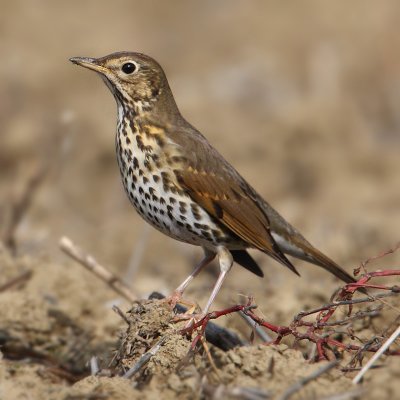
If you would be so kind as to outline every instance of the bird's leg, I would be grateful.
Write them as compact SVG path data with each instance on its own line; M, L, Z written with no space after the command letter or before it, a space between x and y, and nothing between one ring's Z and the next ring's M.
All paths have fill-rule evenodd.
M231 253L224 247L219 247L217 251L218 257L219 258L220 272L219 276L210 296L208 301L203 311L204 316L208 313L211 306L222 285L222 284L228 273L232 267L233 263L233 257Z
M216 254L207 249L204 249L204 255L203 259L199 262L192 273L177 287L168 300L170 304L174 307L180 300L184 291L194 278L199 274L202 269L206 266L215 258Z
M191 312L186 313L182 315L179 315L180 319L187 319L189 320L185 328L189 328L199 321L203 319L207 314L213 302L221 287L226 276L232 267L233 263L233 257L231 253L224 247L221 246L217 248L218 259L219 257L220 272L219 276L206 305L203 311L199 314L194 314ZM193 274L198 273L199 265L196 269ZM215 257L215 253L213 253L211 260ZM202 260L202 261L206 261L206 257Z

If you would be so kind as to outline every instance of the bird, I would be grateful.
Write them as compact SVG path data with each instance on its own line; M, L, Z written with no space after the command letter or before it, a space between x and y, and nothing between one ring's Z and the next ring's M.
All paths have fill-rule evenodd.
M344 269L312 245L263 198L209 142L204 135L183 118L179 110L164 71L158 62L149 56L139 52L117 52L100 58L80 57L70 58L70 62L96 72L103 80L113 95L117 105L117 126L115 140L117 160L125 191L132 205L144 220L163 233L176 240L201 247L205 254L193 271L176 289L170 297L174 304L180 300L186 288L205 266L218 257L219 275L203 311L204 315L208 313L227 275L235 262L258 276L263 277L263 272L258 264L249 253L248 249L256 249L266 254L298 275L298 271L287 256L303 260L323 268L346 283L355 282L354 278Z

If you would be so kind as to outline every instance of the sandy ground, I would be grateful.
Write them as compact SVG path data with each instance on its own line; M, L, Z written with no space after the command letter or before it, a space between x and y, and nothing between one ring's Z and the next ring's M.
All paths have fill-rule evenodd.
M181 367L192 340L176 335L171 313L160 303L143 303L140 314L134 305L129 326L111 308L117 304L125 314L133 306L59 250L59 237L67 235L131 286L139 301L155 290L168 295L185 277L202 254L199 249L178 243L147 227L130 205L122 189L114 153L115 107L112 96L96 76L72 66L67 60L72 56L101 56L117 50L140 51L154 56L164 67L182 114L206 136L252 185L315 245L350 271L362 261L393 246L399 241L400 99L400 4L396 1L323 2L196 1L117 1L112 3L92 0L79 4L55 1L1 1L0 131L0 287L24 273L22 281L0 290L0 399L33 399L232 398L279 398L288 388L323 365L305 360L309 346L296 346L291 337L278 346L252 345L224 352L211 346L210 351L216 371L203 349ZM288 325L298 312L324 305L340 283L322 271L298 261L301 280L262 254L253 253L267 276L262 280L237 267L231 272L213 308L227 308L251 294L258 306L258 313L272 323ZM362 389L362 398L392 398L399 389L400 365L398 357L384 357L357 388L350 382L356 372L342 372L352 357L346 351L338 366L290 397L309 400ZM377 315L354 327L362 344L375 336L386 337L399 325L398 299L392 298ZM114 375L129 367L165 333L172 338L136 377L128 380ZM204 306L218 271L215 264L202 273L189 288L185 297ZM29 181L42 167L46 171L30 199L14 229L9 229ZM249 341L251 330L237 314L217 321ZM400 267L399 251L368 266L369 270ZM101 368L109 370L109 376L89 376L89 357L98 356ZM149 322L144 336L131 336L142 318ZM130 336L130 351L109 362ZM255 397L240 391L245 387L263 391ZM389 278L383 283L399 285L399 279Z

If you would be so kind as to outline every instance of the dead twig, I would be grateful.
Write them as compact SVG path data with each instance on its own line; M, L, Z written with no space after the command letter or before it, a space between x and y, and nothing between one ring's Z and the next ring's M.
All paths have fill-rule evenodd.
M357 275L362 268L365 273L369 273L366 269L366 268L369 263L393 253L400 249L400 242L398 242L394 247L384 251L379 254L375 256L373 256L362 262L359 267L355 270L355 274Z
M263 342L270 342L273 340L271 336L266 332L262 328L262 327L255 322L252 318L246 315L243 311L239 311L239 314L249 326L250 326Z
M142 369L159 350L168 338L168 336L164 336L161 340L148 351L141 356L135 365L128 370L123 376L123 378L129 379L130 378Z
M320 398L320 400L346 400L357 399L361 398L362 393L363 395L364 390L360 389L356 389L358 390L353 390L345 392L335 394L331 396Z
M32 273L31 269L23 272L17 276L11 279L2 285L0 287L0 292L2 292L8 290L25 282L31 278L32 277Z
M59 243L61 249L67 254L107 284L117 293L126 299L130 302L136 301L137 297L130 288L117 277L100 264L90 255L86 253L72 242L68 237L62 237Z
M388 339L379 349L355 377L352 382L355 384L359 383L362 378L364 375L372 366L376 361L376 360L380 358L382 354L384 354L389 347L397 338L400 334L400 326L399 326Z
M316 360L331 359L336 357L335 352L354 352L356 356L355 360L359 360L364 352L377 352L380 347L380 341L374 340L361 345L353 343L355 341L345 342L337 339L338 332L337 328L341 326L347 326L347 331L340 333L353 339L357 339L351 329L351 324L355 321L373 317L377 315L377 309L359 311L352 315L352 309L355 304L361 304L375 301L388 295L399 295L398 286L371 285L367 282L374 277L382 277L396 276L400 274L400 270L381 270L362 275L357 282L345 285L336 295L332 302L326 305L307 312L300 312L289 326L277 326L266 321L255 313L255 306L250 297L246 305L238 305L219 311L212 312L190 326L183 329L181 333L187 335L192 335L194 331L198 330L197 334L192 343L193 352L205 330L209 321L231 313L242 312L258 325L276 333L277 337L270 343L277 344L286 336L290 335L294 337L296 341L308 341L315 344ZM380 293L374 297L365 297L361 299L353 299L354 292L368 287L378 287L387 293ZM347 316L341 319L330 320L339 307L348 307ZM387 354L398 355L400 352L386 350ZM303 318L315 315L312 322Z
M204 379L202 383L201 387L203 394L206 398L215 399L222 399L220 398L229 399L258 400L266 400L271 398L271 392L258 388L245 387L222 385L211 385Z
M310 382L317 379L318 378L325 373L329 371L333 368L338 364L338 360L336 360L326 364L322 367L311 374L301 379L293 385L288 388L279 399L280 400L288 400L293 395Z
M113 304L112 310L117 313L125 322L129 327L130 324L129 319L127 318L125 314L118 306L114 305Z
M8 247L14 254L16 250L16 241L15 236L17 228L32 203L33 198L44 178L48 170L47 164L45 164L35 170L29 178L19 198L15 200L11 207L9 219L6 225L1 239L7 248Z

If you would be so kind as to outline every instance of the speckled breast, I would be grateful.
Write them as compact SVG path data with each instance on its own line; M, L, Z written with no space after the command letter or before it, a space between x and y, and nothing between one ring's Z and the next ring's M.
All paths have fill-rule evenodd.
M189 197L177 182L174 172L182 158L171 142L167 143L164 133L161 128L140 123L124 118L118 122L116 141L117 157L125 190L131 202L139 214L154 227L164 233L178 240L192 244L210 248L214 248L219 245L224 245L232 248L241 247L234 236L227 230L219 226L215 220Z

